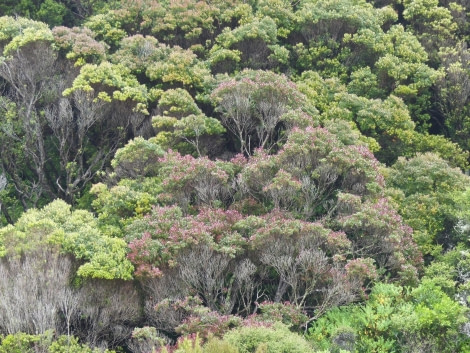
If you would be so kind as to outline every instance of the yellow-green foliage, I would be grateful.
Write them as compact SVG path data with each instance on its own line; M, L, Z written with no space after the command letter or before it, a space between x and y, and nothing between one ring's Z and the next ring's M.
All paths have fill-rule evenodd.
M233 345L226 341L215 338L212 338L204 345L203 350L204 353L237 353L239 352L237 348Z
M287 326L277 321L273 326L269 327L258 326L254 327L242 327L238 329L230 331L224 336L224 340L236 347L240 353L253 353L257 352L276 353L281 353L285 352L294 353L309 353L313 351L312 347L303 337L296 333L291 332Z
M387 185L397 189L392 193L399 206L399 212L407 223L415 229L413 236L423 253L436 255L442 247L437 244L440 236L445 233L447 237L455 235L456 217L459 205L454 199L454 193L463 192L470 186L470 179L457 168L452 168L447 161L432 153L418 154L413 158L407 159L402 157L388 170Z
M134 102L135 106L135 110L148 115L147 107L148 95L147 89L145 85L141 85L136 78L127 67L119 64L114 64L104 61L98 65L92 64L86 64L81 68L80 73L74 81L72 87L68 88L64 91L64 95L67 96L78 90L96 93L96 99L108 102L113 100Z
M35 21L20 17L16 18L4 16L0 18L0 48L3 48L3 54L6 56L10 55L19 48L33 42L41 40L51 42L53 41L53 37L52 32L46 24L41 22ZM2 44L6 44L4 48Z
M15 224L0 229L0 255L7 256L16 256L40 246L57 247L63 252L72 254L78 259L84 262L78 269L78 275L84 277L111 279L132 279L133 266L126 258L126 244L124 240L103 235L98 229L97 219L88 211L80 210L72 211L70 206L61 200L56 200L41 209L32 209L24 213Z
M108 350L102 350L97 348L93 349L85 345L78 343L78 339L74 337L61 336L55 339L52 331L47 331L43 334L39 335L32 335L24 333L19 333L7 335L6 337L0 337L0 353L33 353L38 352L59 353L114 353L114 351Z

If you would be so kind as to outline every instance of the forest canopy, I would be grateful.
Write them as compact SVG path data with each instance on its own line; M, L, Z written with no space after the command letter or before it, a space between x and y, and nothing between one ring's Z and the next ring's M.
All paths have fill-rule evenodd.
M248 1L148 0L20 0L0 3L0 306L0 352L131 352L135 353L202 352L470 352L469 292L470 288L470 97L469 4L463 1L269 0Z

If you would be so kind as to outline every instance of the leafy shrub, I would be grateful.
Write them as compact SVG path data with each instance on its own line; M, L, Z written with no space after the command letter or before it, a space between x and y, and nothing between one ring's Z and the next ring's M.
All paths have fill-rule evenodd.
M309 331L309 338L318 348L333 351L352 348L359 352L385 352L406 350L408 346L418 342L426 342L420 347L429 347L424 350L451 352L462 351L468 342L468 337L460 332L463 323L467 320L464 315L466 309L448 296L432 281L425 280L416 288L412 290L391 284L379 283L374 287L367 302L360 305L353 305L333 309L315 323Z
M85 345L79 343L77 338L73 337L63 336L56 338L53 337L52 331L47 331L46 333L39 335L32 335L20 332L21 333L12 334L0 339L0 353L63 353L116 353L113 351L107 350L93 349Z
M270 326L247 326L236 329L229 332L224 336L224 341L226 341L237 347L240 353L254 353L262 345L266 346L266 353L281 353L285 352L296 353L301 353L312 352L312 348L308 342L301 336L295 333L292 333L286 325L278 322Z
M212 338L204 345L203 350L204 353L237 353L239 352L237 348L228 342L226 341L215 338Z

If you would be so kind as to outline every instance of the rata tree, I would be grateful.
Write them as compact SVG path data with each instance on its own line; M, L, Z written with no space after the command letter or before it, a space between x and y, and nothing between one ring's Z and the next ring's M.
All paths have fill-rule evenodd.
M52 32L54 36L55 43L62 51L66 53L66 57L71 60L75 60L75 65L82 65L86 63L97 63L104 59L107 47L103 42L100 42L95 39L96 35L93 31L85 27L76 27L70 28L62 26L58 26L53 28Z
M234 79L223 82L212 92L211 98L223 124L235 137L238 141L240 153L251 155L257 147L269 150L275 148L279 141L283 138L285 127L283 127L283 116L290 111L298 109L311 113L309 105L304 96L297 90L296 86L283 75L278 75L268 71L256 71L246 70Z
M227 162L215 161L168 152L160 160L161 193L157 199L168 206L155 206L149 215L135 220L124 229L129 245L128 259L133 263L145 289L147 317L159 330L175 335L175 326L191 331L211 318L229 323L229 318L219 316L233 314L244 315L258 311L259 301L266 300L279 304L286 300L299 310L306 310L309 316L303 323L317 318L330 308L351 302L383 275L406 284L415 284L421 265L421 255L412 239L412 229L405 225L384 194L384 180L379 171L380 165L365 146L344 143L325 128L308 127L304 131L294 127L289 133L286 142L278 152L270 154L260 148L254 155L247 158L240 155ZM194 295L213 315L190 309Z
M232 9L238 6L238 1L214 1L210 3L195 0L175 1L164 3L154 0L148 0L130 1L109 2L107 11L88 18L84 25L99 34L100 39L111 45L114 49L121 38L138 34L155 36L164 43L173 46L179 46L186 49L192 49L201 55L224 25L233 25L232 21L236 19L238 11Z
M146 30L160 39L167 44L180 46L184 48L190 48L198 53L202 54L206 48L207 44L211 42L220 30L224 22L230 23L230 19L229 15L223 13L229 9L237 5L237 1L220 1L210 2L190 0L185 0L181 1L173 1L166 4L160 3L154 6L156 11L154 16L145 14L142 26Z
M162 203L173 204L177 204L185 211L202 206L230 205L234 191L232 186L236 169L230 162L217 161L213 161L205 157L195 158L189 155L183 156L176 152L171 150L160 159L160 175L162 179L162 193L159 197Z
M136 274L143 282L147 297L147 316L163 331L171 331L188 317L188 309L181 308L179 302L184 301L185 296L197 296L208 309L223 315L236 313L246 315L258 309L257 301L262 299L278 303L288 300L298 309L305 309L319 317L329 307L350 302L356 297L364 280L373 277L375 271L371 261L348 263L341 261L341 253L347 254L350 243L344 234L333 232L320 224L296 220L287 214L279 212L272 212L262 216L245 216L236 211L207 208L200 209L198 214L185 216L178 207L155 207L150 214L127 228L130 251L128 257L136 267ZM331 262L331 255L335 251L339 260ZM365 265L369 270L362 273L356 270Z
M262 150L258 150L256 154L251 158L241 172L238 181L241 186L239 190L269 207L280 208L299 214L302 219L315 219L334 211L335 205L332 201L339 192L350 193L359 196L374 195L380 192L383 185L382 177L378 172L378 163L364 146L344 145L332 134L323 128L314 128L310 127L303 131L295 128L291 132L286 143L276 155L269 155Z
M293 213L299 218L312 221L321 218L324 225L337 231L343 231L352 243L352 257L371 257L379 268L383 268L406 281L414 281L417 275L416 270L420 265L420 256L411 238L412 230L404 225L401 218L383 197L384 179L379 170L379 164L365 146L344 145L324 128L308 128L304 131L293 129L285 145L276 155L268 155L260 151L251 158L239 175L240 192L268 208L279 208ZM381 210L383 214L376 214L374 210Z

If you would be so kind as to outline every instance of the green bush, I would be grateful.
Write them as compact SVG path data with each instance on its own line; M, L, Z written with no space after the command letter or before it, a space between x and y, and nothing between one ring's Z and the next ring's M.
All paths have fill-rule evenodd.
M15 334L8 335L4 338L0 337L0 353L36 353L40 352L55 353L116 353L113 351L96 349L92 349L85 345L78 343L78 339L74 337L61 336L56 339L54 339L52 331L48 331L40 335L32 335L20 332Z
M269 353L283 353L287 352L292 353L299 353L312 352L313 350L310 344L301 336L290 331L287 326L279 322L270 327L262 326L248 326L233 330L229 332L224 336L224 340L238 348L239 353L254 353L259 351ZM265 350L262 346L266 346Z
M230 343L226 341L215 338L212 338L204 345L203 350L204 353L239 353L238 349L233 345Z

